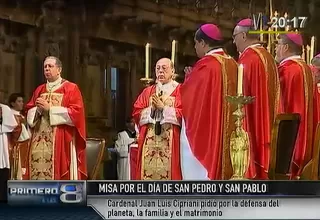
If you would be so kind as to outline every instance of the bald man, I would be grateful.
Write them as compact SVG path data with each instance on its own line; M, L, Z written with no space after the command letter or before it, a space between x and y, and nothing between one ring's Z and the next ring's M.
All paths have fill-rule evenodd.
M139 96L134 104L133 111L133 117L139 128L138 148L137 171L136 179L141 180L181 180L180 153L179 149L181 117L181 109L180 86L173 78L175 72L173 64L169 58L161 58L156 64L155 70L156 76L156 84L145 88Z

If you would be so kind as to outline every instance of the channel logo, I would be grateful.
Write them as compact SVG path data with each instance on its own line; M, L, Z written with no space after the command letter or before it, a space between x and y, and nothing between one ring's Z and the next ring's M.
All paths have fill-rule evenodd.
M45 205L59 205L63 204L86 205L86 188L85 181L9 181L8 186L8 203L18 205L16 204L27 205L31 204L38 205L42 204Z
M83 195L83 185L79 184L62 184L60 188L60 201L64 203L72 204L76 203L80 203L84 200Z

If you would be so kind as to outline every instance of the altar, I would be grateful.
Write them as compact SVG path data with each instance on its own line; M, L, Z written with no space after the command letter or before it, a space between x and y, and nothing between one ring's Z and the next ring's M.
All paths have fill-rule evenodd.
M134 143L136 144L131 144L129 147L128 159L129 163L128 164L129 168L129 172L128 172L130 176L129 177L130 180L136 180L136 176L137 174L136 172L137 168L137 164L138 148L138 144Z

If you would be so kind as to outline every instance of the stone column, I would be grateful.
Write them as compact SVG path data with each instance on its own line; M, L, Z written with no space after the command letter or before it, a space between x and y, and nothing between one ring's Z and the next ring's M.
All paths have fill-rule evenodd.
M37 72L35 65L35 61L37 58L35 53L36 41L36 34L34 29L33 28L28 30L27 35L27 42L24 59L24 83L23 81L24 87L24 93L25 97L31 97L32 93L36 86L34 74Z
M80 69L80 56L80 32L79 23L80 21L77 12L80 10L72 10L72 16L70 24L71 24L69 30L69 38L68 45L69 55L68 53L69 59L69 66L68 71L70 74L69 78L73 81L78 84L80 83L81 76Z
M64 3L61 1L45 1L41 7L42 11L42 15L38 18L37 23L38 28L40 28L38 53L39 57L38 58L42 66L43 59L48 56L55 56L61 59L63 66L63 72L62 74L64 78L68 78L68 55L64 49L63 44L66 39L66 25L67 27L66 19L64 15Z

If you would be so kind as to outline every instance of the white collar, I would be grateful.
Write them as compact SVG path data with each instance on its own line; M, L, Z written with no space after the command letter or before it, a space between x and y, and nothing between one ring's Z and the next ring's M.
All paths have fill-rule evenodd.
M221 48L216 48L218 49L214 49L209 51L204 55L209 55L219 52L223 52L225 51Z
M253 44L246 47L241 54L245 52L247 49L260 46L262 45L258 43L257 44Z
M289 60L297 59L301 59L301 56L299 55L292 55L294 56L290 56L284 59L280 62L280 65L284 63Z
M51 88L60 84L61 84L62 80L62 79L60 76L58 79L53 82L48 82L47 80L47 84L49 88Z
M161 90L164 94L165 95L170 95L172 93L179 83L173 80L169 81L168 83L164 84L161 85L161 83L157 83L156 86L156 91L157 95Z
M20 115L20 112L16 110L12 109L10 110L12 111L14 115Z

